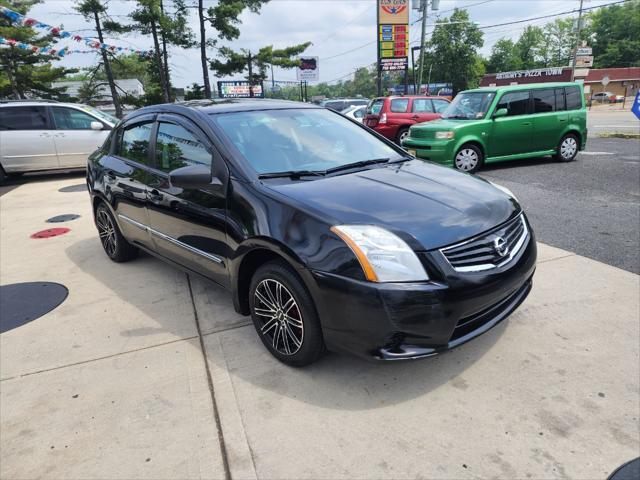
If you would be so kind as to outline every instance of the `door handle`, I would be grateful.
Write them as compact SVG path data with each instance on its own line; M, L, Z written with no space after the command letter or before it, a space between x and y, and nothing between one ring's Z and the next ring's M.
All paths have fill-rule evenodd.
M565 122L568 120L566 119L560 118L559 121L561 122Z
M51 137L51 134L47 133L48 132L44 132L39 135L41 137Z
M531 122L525 122L521 125L526 126L530 126L531 124Z
M419 119L419 115L415 115L410 118L414 119Z

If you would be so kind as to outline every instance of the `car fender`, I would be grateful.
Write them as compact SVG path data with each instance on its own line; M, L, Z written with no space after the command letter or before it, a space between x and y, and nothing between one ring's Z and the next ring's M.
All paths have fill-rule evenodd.
M485 158L486 158L487 154L487 147L484 139L474 135L467 134L462 136L456 140L455 145L452 152L452 161L455 156L456 152L466 143L474 143L479 145Z

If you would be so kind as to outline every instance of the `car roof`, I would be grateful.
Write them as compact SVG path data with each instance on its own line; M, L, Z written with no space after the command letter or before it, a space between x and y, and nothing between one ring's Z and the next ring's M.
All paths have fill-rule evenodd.
M536 83L512 85L485 87L480 87L475 89L465 90L464 93L471 92L493 92L514 91L543 88L549 88L573 86L580 86L580 84L573 82L549 82L547 83Z
M149 106L136 110L135 114L152 113L180 113L186 110L197 111L205 115L235 112L262 110L294 109L313 109L322 108L317 105L300 102L281 100L254 98L244 98L240 99L226 99L194 100Z
M60 102L53 100L0 100L0 107L27 106L44 106L48 105L57 106L69 107L84 108L94 108L88 106L84 104L73 103L67 102Z

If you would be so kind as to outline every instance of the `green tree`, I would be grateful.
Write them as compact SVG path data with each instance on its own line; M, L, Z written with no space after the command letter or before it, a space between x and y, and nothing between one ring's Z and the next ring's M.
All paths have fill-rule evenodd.
M585 34L582 38L586 38L593 48L594 62L594 68L621 67L636 66L640 65L640 1L635 0L621 5L613 5L596 10L587 16L588 24Z
M230 40L238 39L240 33L238 25L240 23L239 16L246 8L255 13L259 12L262 5L269 0L230 0L218 2L215 6L208 8L205 12L204 0L199 0L197 5L199 24L199 45L201 56L201 64L203 75L203 80L204 94L206 98L211 98L211 88L209 76L209 60L207 54L207 47L214 47L219 39ZM211 25L217 32L217 39L207 39L206 28L207 23Z
M106 3L104 3L100 0L83 0L74 7L85 19L94 23L96 34L100 42L104 43L103 29L106 22L113 30L120 29L120 25L115 22L108 16ZM122 108L119 96L111 68L111 63L107 51L101 48L102 64L107 80L115 110L115 114L118 118L122 118ZM94 91L94 85L91 83L86 86L88 92Z
M519 52L515 44L512 40L505 38L501 38L493 45L490 56L486 65L486 70L491 73L494 73L518 70L522 68L522 61L520 58Z
M267 68L270 66L276 66L286 69L296 68L299 64L299 59L294 57L304 52L311 44L309 41L304 43L280 49L275 49L271 46L262 47L256 55L246 49L242 49L238 52L228 47L221 47L218 52L221 59L214 59L210 61L211 68L218 76L225 76L247 71L246 78L253 84L258 83L267 78Z
M208 97L205 96L204 90L203 86L196 83L192 83L191 88L186 89L185 96L185 100L203 99Z
M543 40L539 48L539 54L541 58L541 63L545 66L564 66L568 65L575 45L576 34L573 26L574 18L568 18L566 19L557 19L545 25L543 29Z
M428 45L428 59L432 62L434 74L432 78L436 78L440 81L452 83L454 94L467 88L471 85L477 84L483 73L482 63L477 50L483 46L483 34L475 24L471 23L468 12L463 9L456 8L450 17L442 19L436 26Z
M524 30L515 44L516 50L521 62L521 68L526 69L532 69L540 66L539 55L540 52L543 47L544 34L542 28L529 25Z
M55 57L13 47L0 49L0 97L9 97L17 99L24 99L30 97L57 98L64 95L64 88L52 88L50 83L63 79L65 75L78 71L61 67L54 67L52 61ZM20 25L14 25L5 16L0 16L0 36L40 47L54 47L56 39L51 36L42 36L32 28ZM26 0L19 3L0 0L0 6L4 6L25 15L30 7L39 2L32 0Z

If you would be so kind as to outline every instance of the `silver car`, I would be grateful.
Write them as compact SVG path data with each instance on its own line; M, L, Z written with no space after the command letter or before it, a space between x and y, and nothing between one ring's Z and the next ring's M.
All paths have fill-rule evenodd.
M92 107L78 104L49 101L0 101L0 183L9 175L33 171L82 168L86 167L87 157L101 145L117 122L117 118Z

